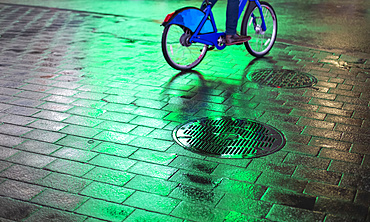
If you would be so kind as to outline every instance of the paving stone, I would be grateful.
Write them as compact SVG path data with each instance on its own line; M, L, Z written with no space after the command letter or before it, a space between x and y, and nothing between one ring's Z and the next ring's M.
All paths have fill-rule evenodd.
M136 105L134 106L143 107L156 109L160 109L164 107L167 103L162 102L158 101L154 101L147 99L138 99L133 103L132 104Z
M336 115L340 116L351 117L351 116L353 113L353 111L351 111L340 109L324 107L320 107L318 111L321 113L324 113Z
M159 164L163 165L167 165L173 161L177 156L176 154L166 153L149 150L144 149L140 149L138 150L130 156L130 159L133 159L147 162ZM169 165L172 166L174 165Z
M155 118L162 118L166 116L169 112L161 110L146 108L142 107L138 107L133 113L134 114L142 116L150 117Z
M44 98L43 99L43 100L56 103L59 103L63 105L67 105L71 103L77 99L75 98L70 97L55 95L51 95L51 96Z
M44 168L44 169L57 172L69 174L76 176L82 176L93 168L95 168L93 166L78 162L60 159L58 159L56 160L45 167Z
M274 153L273 155L252 159L251 163L248 165L247 169L250 170L258 172L264 172L268 171L272 172L276 172L280 174L287 174L291 175L294 171L295 170L295 166L294 166L287 164L282 163L287 153L279 151L281 152Z
M9 158L8 160L12 162L17 163L24 165L30 166L38 168L41 168L47 165L53 161L55 160L55 158L44 155L29 153L31 152L21 151Z
M92 150L96 152L103 153L117 156L126 157L127 157L134 153L138 148L126 145L117 144L115 143L114 143L105 142L101 143Z
M3 146L8 147L12 147L16 146L20 144L24 141L26 140L18 137L5 135L4 134L0 134L0 145Z
M362 130L362 133L350 132L344 132L342 137L341 139L342 141L346 141L354 143L358 143L365 144L369 143L370 139L370 134L366 134L367 130Z
M51 121L45 120L38 120L28 125L30 127L36 128L38 129L54 131L58 131L66 127L68 125L63 123Z
M102 109L102 108L108 103L102 100L96 101L97 100L80 99L79 99L71 103L71 105L80 107L93 108L97 109L96 114L97 112L97 114L106 112L108 110Z
M239 181L232 180L225 178L222 179L222 180L214 190L215 191L219 191L236 195L239 195L245 198L257 200L259 200L263 195L267 189L267 187L250 183L247 183Z
M129 143L129 145L145 148L158 151L165 151L174 143L168 141L150 138L142 137L138 137Z
M222 178L217 176L212 176L208 174L204 173L187 171L183 170L178 170L170 179L170 181L178 182L178 183L187 185L195 187L202 189L211 189L217 186L222 180Z
M325 120L330 122L341 123L349 125L361 126L361 125L363 121L362 119L358 119L345 117L332 115L327 115L327 118L326 116Z
M40 193L40 192L44 190L44 188L39 186L25 183L12 180L6 180L6 181L0 184L0 193L1 195L13 198L27 201L28 200Z
M361 166L364 168L369 168L370 166L370 155L367 155L367 153L364 157L363 161Z
M305 167L299 165L297 169L294 173L292 177L294 178L298 178L307 180L312 181L316 181L325 183L334 184L334 185L338 184L341 178L341 174L328 171Z
M270 221L270 220L254 217L236 212L232 211L231 210L227 216L226 216L224 221L226 222L241 221L258 222L265 222Z
M77 195L50 189L45 189L42 193L31 200L31 202L38 203L38 204L47 205L59 209L71 211L75 209L87 200L89 198Z
M178 156L177 158L173 160L169 166L192 171L197 172L205 173L209 174L212 173L218 164L213 162L191 158L186 157L182 156Z
M138 209L134 211L125 221L129 222L140 221L144 221L149 219L154 222L168 221L171 222L180 222L183 220L178 218L177 218L162 214L150 212L151 211L140 210Z
M358 219L339 216L331 215L332 214L327 214L325 218L325 221L328 222L359 222L364 220L358 220Z
M136 101L137 101L135 97L131 96L119 96L111 95L106 97L105 96L104 100L110 103L116 103L121 105L125 105L130 104L134 102L135 102L136 105Z
M90 171L83 176L83 178L84 178L96 181L110 184L120 186L122 186L132 179L134 176L134 174L129 173L115 170L98 167L96 167Z
M213 162L225 164L235 166L241 167L245 168L246 167L250 164L252 160L250 159L232 159L222 158L212 157L208 156L210 157L206 157L205 160Z
M54 132L43 130L36 129L32 131L23 135L24 139L25 138L42 141L45 142L53 143L61 139L66 136L66 134L58 133L59 132Z
M345 200L351 201L354 197L355 193L355 191L351 189L342 188L335 185L331 185L320 183L313 182L309 182L304 192L305 193L311 195L318 196L322 196L331 198L335 198Z
M71 96L75 95L78 91L74 90L63 89L59 88L53 88L51 89L47 91L45 91L49 94L57 95L62 96Z
M4 218L8 219L12 221L19 221L26 218L38 209L41 207L29 203L12 199L5 197L0 197L0 218Z
M90 150L99 145L100 143L99 141L88 138L81 137L77 136L69 135L56 142L57 145L72 147L80 149L89 150Z
M18 152L20 151L18 150L9 148L3 147L0 146L0 159L3 160L4 160Z
M44 102L42 102L38 100L23 98L19 99L11 101L10 100L10 104L21 106L24 106L34 108L42 104ZM18 96L22 97L23 96L19 94L16 96ZM46 95L41 96L43 97Z
M34 108L22 107L14 106L6 110L6 114L7 113L15 115L30 116L31 116L41 111L38 109Z
M311 135L312 136L323 137L329 139L338 140L341 138L342 132L338 132L330 130L322 129L308 126L304 129L303 134Z
M315 205L315 211L318 211L346 218L353 218L358 219L363 221L366 217L368 209L364 206L345 201L329 199L330 198L318 198L318 199Z
M164 180L162 179L154 178L145 176L137 175L124 186L131 189L133 189L138 190L159 195L166 196L178 185L178 183Z
M313 137L310 142L309 144L313 146L317 146L321 147L334 149L342 151L349 151L351 147L351 143L334 140L329 139L319 138Z
M63 122L71 124L79 125L89 127L94 127L98 125L104 121L93 118L86 117L80 116L70 116L70 117L64 120Z
M220 177L227 178L240 181L250 182L252 183L256 181L260 174L260 172L256 171L252 171L247 169L241 168L236 167L224 164L219 164L212 174L213 175Z
M35 118L22 116L9 114L9 115L4 116L0 118L0 122L1 121L5 123L8 123L17 125L21 125L23 126L28 124L31 123L37 119Z
M124 171L128 169L136 163L137 161L126 158L103 154L100 154L98 155L89 161L89 164L95 165L97 166L104 167L112 169L120 170Z
M72 176L64 174L54 172L43 178L39 181L36 183L43 186L64 191L71 193L78 193L83 189L89 184L91 183L91 181L79 178L79 177Z
M104 115L105 110L99 109L88 107L73 107L73 108L68 110L67 112L70 114L78 115L82 116L91 117L95 118L101 116L103 113Z
M130 134L136 135L139 136L146 136L151 132L155 129L154 128L142 126L139 126L135 127L132 131L131 129Z
M261 185L275 187L298 192L303 192L307 184L307 181L303 180L296 179L286 175L275 173L269 172L265 172L261 174L256 183Z
M323 148L320 153L319 156L319 157L326 158L331 158L331 159L343 161L348 162L359 164L361 164L363 158L361 155L353 153L343 152L335 150Z
M137 191L128 198L124 203L124 204L135 207L148 210L150 211L168 214L178 205L180 201L172 198L160 196L148 193Z
M329 165L330 161L331 160L314 157L304 155L296 154L289 153L284 160L284 163L290 164L301 165L309 167L323 169L327 169Z
M105 183L93 182L82 190L80 194L95 198L117 203L121 203L134 193L134 190L129 189L117 186L106 184Z
M278 205L274 205L271 210L266 217L268 219L275 221L287 222L289 221L293 222L298 221L305 221L309 222L314 221L323 221L325 215L323 213L315 212L304 209L296 208L288 206Z
M95 153L94 153L82 150L72 148L68 147L64 147L51 154L52 156L66 159L78 161L83 162L87 162L93 158L97 155L99 154Z
M101 200L91 198L81 206L75 211L76 213L94 217L104 219L102 220L115 221L121 221L128 217L134 210L134 208L121 205L122 204L113 203Z
M367 170L368 169L364 168L357 164L346 162L339 161L333 160L330 165L329 168L330 171L338 172L342 173L357 174L365 174Z
M85 221L86 217L86 216L79 215L54 209L44 207L32 214L31 216L24 220L25 221L29 222L48 221L54 220L57 221L63 221L80 222Z
M132 124L122 123L110 121L105 121L103 122L97 126L96 127L96 128L104 130L119 132L123 133L127 133L134 129L136 126Z
M355 201L353 201L357 204L359 204L365 206L369 206L370 200L369 195L370 197L370 192L369 192L358 190L358 192L356 194Z
M173 175L177 170L177 169L171 167L154 164L147 163L143 162L138 162L129 169L128 172L155 177L165 179L167 179Z
M91 217L84 221L85 222L101 222L106 220L104 220L96 219L96 218Z
M272 204L261 201L249 199L247 199L242 196L231 194L226 194L221 200L217 206L217 208L223 209L231 211L234 211L257 217L265 217L271 208Z
M141 117L139 116L129 122L132 124L141 125L156 128L162 128L166 126L169 122L164 120L151 118L145 117Z
M343 174L340 184L340 186L351 188L354 188L359 190L363 190L369 192L370 192L370 174L366 173L365 174L359 175Z
M99 140L121 144L131 144L130 142L135 140L138 137L128 134L119 133L108 131L103 131L92 138Z
M308 135L304 135L296 133L285 132L285 134L286 140L292 142L297 143L301 143L307 145L310 141L312 137Z
M336 124L328 122L324 121L314 120L306 118L300 118L297 124L305 126L309 126L317 128L331 129L332 130Z
M223 221L226 216L228 212L228 211L216 208L216 209L211 208L207 206L201 205L197 205L190 202L188 202L182 201L176 208L171 214L171 215L182 218L188 218L195 221L213 222Z
M266 191L266 192L260 200L264 201L281 205L285 205L297 208L305 209L313 211L316 200L316 196L305 195L300 193L296 193L291 191L287 191L282 189L271 188Z
M89 137L89 138L93 137L103 131L101 130L87 127L72 125L67 125L69 126L65 126L63 129L59 130L59 132L71 135L74 135L84 137Z

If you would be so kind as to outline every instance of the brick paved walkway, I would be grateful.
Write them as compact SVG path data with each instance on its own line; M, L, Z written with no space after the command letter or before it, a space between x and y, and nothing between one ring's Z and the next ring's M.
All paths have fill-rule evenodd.
M370 185L370 167L369 55L344 55L277 42L269 58L256 61L237 45L221 51L209 52L197 69L205 80L191 73L174 78L178 73L165 63L160 50L160 36L142 33L149 21L137 21L123 17L44 8L0 4L0 221L192 221L369 221ZM203 156L184 150L172 140L172 130L181 123L199 117L224 115L257 120L271 125L284 132L288 143L281 151L265 157L253 159L220 159ZM314 88L280 89L256 84L245 78L247 73L261 68L292 69L306 72L319 79Z

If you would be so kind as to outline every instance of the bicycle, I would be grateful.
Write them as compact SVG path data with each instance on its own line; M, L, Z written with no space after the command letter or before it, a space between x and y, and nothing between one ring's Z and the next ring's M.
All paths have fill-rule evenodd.
M225 48L225 32L218 32L212 11L211 3L207 0L205 0L206 6L204 10L194 7L185 7L177 10L167 15L162 25L164 29L161 42L163 55L168 64L172 67L179 70L189 70L197 66L203 59L208 51L215 49L221 50ZM238 20L239 19L248 1L241 25L240 33L245 36L249 35L253 38L244 44L247 50L250 54L258 58L266 55L271 49L275 43L277 32L277 20L275 12L271 5L267 2L256 0L240 0Z

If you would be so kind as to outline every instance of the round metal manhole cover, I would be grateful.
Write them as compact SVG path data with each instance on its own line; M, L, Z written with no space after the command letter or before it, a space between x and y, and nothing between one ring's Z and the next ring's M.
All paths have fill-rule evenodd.
M278 151L285 145L286 140L283 134L273 127L253 120L243 119L237 119L230 117L217 117L213 118L204 118L190 121L175 128L173 132L173 138L179 145L193 152L224 158L255 158L268 155Z
M269 86L273 87L284 88L298 88L311 87L317 83L317 79L313 76L307 73L305 73L295 70L288 70L282 69L278 70L272 69L262 69L264 70L259 70L248 73L247 77L250 81Z

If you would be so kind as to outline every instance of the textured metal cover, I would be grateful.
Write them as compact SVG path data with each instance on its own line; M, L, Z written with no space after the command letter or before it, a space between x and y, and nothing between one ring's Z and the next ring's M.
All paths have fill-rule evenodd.
M287 70L283 69L279 70L273 69L264 69L262 70L258 70L247 74L247 78L251 81L270 86L274 87L283 88L296 88L311 87L317 83L317 79L313 76L309 74L294 70Z
M205 118L190 121L175 128L173 132L173 138L179 145L191 151L212 156L223 158L254 158L271 154L281 149L285 145L286 141L284 135L279 131L273 127L253 120L243 119L237 119L230 117L217 117L213 118Z

